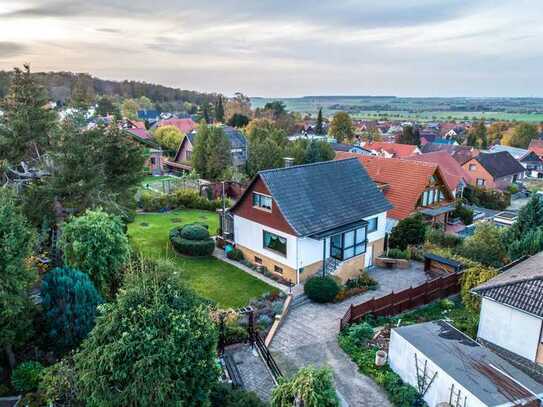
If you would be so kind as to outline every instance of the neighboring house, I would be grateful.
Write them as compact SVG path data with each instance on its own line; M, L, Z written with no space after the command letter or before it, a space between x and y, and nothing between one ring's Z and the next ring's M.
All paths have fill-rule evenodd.
M470 183L470 176L460 164L451 156L445 151L437 151L429 153L417 155L408 158L408 159L417 161L434 163L438 165L444 178L444 180L447 186L452 193L454 198L462 197L464 188Z
M421 146L421 151L423 154L438 151L446 151L450 155L458 162L462 165L477 155L479 152L478 150L472 147L468 146L455 145L439 143L428 143Z
M523 178L525 169L508 151L501 151L494 153L480 153L475 157L463 164L463 168L468 172L471 178L471 184L479 187L493 189L505 190L514 182Z
M531 153L532 152L539 156L542 160L543 158L543 140L541 139L532 139L530 143L528 149Z
M455 209L453 202L454 198L453 193L449 189L437 164L429 162L425 162L403 159L368 156L353 153L337 152L335 159L340 160L350 158L357 158L362 164L372 179L378 184L393 207L388 214L389 221L387 227L387 233L396 225L398 221L406 218L419 211L429 223L445 225L449 213Z
M431 321L392 329L390 338L388 359L390 367L400 376L403 381L415 387L429 406L480 407L504 407L523 406L538 407L543 397L543 385L530 375L526 373L461 332L445 321ZM517 331L520 337L523 331Z
M371 151L373 155L379 156L387 158L404 158L412 155L421 153L420 149L414 145L396 143L380 142L372 142L370 143L362 143L361 146L367 150Z
M358 275L365 268L373 264L373 259L383 253L387 212L392 207L356 159L340 160L262 171L257 174L241 197L228 212L225 229L233 232L228 237L243 253L246 260L281 276L292 283L297 284L320 272L330 273L344 281Z
M130 128L123 131L134 140L145 147L145 154L146 158L145 165L153 175L163 175L163 167L164 161L161 148L153 139L152 135L147 130L138 128Z
M191 164L193 148L197 137L197 131L193 130L184 137L181 142L174 159L166 162L168 168L173 171L181 171L183 172L192 170L192 164ZM231 149L232 165L239 168L243 167L245 165L247 158L247 141L244 135L238 130L232 127L226 126L221 126L225 134L230 141Z
M481 297L481 306L478 338L490 346L505 350L519 356L532 363L543 365L543 338L542 333L543 323L543 251L517 264L485 283L476 287L473 292Z
M198 124L190 118L183 118L179 119L174 118L170 119L161 120L155 124L157 129L164 126L173 126L179 129L182 134L188 134L197 128Z
M146 129L145 123L144 121L140 121L128 119L126 119L124 123L124 128L129 129Z
M510 153L526 170L525 175L530 177L541 178L543 175L543 160L534 152L527 149L523 149L519 148L501 145L494 145L488 150L491 152L495 152L506 151Z
M330 143L330 144L334 151L338 152L339 151L346 152L359 153L357 154L372 155L371 151L359 146L346 144L338 143Z

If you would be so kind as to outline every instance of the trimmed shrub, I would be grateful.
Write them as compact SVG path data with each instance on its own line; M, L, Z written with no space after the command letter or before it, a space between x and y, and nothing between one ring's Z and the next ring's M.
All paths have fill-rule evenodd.
M371 289L375 288L379 283L374 279L366 272L364 271L357 278L349 279L344 285L348 288L364 288Z
M209 238L209 233L204 226L197 224L190 224L182 227L172 229L170 233L170 240L173 247L179 253L190 256L210 256L213 252L215 245L213 239Z
M398 224L393 228L389 238L389 248L397 248L404 250L410 245L416 245L423 244L425 240L426 230L427 226L424 222L421 213L415 215L404 219L398 222Z
M266 407L265 403L261 401L255 393L239 389L233 389L230 385L222 383L217 383L211 391L210 396L211 407Z
M313 301L320 303L333 302L340 289L339 285L332 277L328 276L324 277L316 276L307 280L304 286L304 293Z
M11 375L11 382L14 388L19 392L24 394L25 393L33 391L37 389L40 383L43 374L44 368L42 364L36 361L28 361L20 364L14 369Z
M473 210L470 209L465 207L459 203L454 210L451 215L452 217L459 218L464 224L465 225L469 225L473 223Z
M180 232L180 236L185 239L192 240L205 240L209 238L209 233L207 229L203 226L199 224L189 224L182 228Z
M402 259L409 260L410 258L410 254L408 250L403 250L396 248L390 248L386 256L387 257L393 259Z

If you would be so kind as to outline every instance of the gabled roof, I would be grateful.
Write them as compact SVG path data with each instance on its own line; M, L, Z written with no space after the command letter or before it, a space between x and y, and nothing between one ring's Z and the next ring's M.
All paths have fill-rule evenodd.
M407 159L413 160L434 163L439 166L445 182L451 191L456 189L461 181L462 180L468 184L471 178L467 171L451 156L445 151L437 151L413 156Z
M428 185L431 177L437 173L441 176L437 164L411 160L360 155L355 153L337 152L335 160L340 160L348 158L357 158L365 168L372 179L379 184L385 184L384 192L386 197L394 207L389 212L388 216L397 219L403 219L415 212L418 200Z
M247 143L246 139L242 132L239 130L233 127L227 126L222 126L223 130L225 134L229 139L231 145L233 149L238 148L245 148Z
M402 144L398 143L376 142L366 143L363 147L368 150L381 151L385 151L390 154L395 158L403 158L415 154L418 148L416 145Z
M320 162L312 164L260 171L242 196L230 210L235 212L238 205L243 199L251 199L247 195L251 189L251 185L259 178L264 182L279 209L287 222L299 236L312 236L360 221L366 217L387 211L392 207L356 159Z
M366 148L354 145L339 143L330 143L330 145L334 151L353 152L358 152L362 154L371 154L371 152L367 149Z
M169 119L161 120L157 123L157 127L170 126L174 126L178 128L183 134L187 134L196 128L198 124L190 118L184 118L180 119L174 118L176 119Z
M525 172L525 168L509 153L506 150L494 153L480 153L474 159L481 164L494 179Z
M455 145L435 143L426 143L421 148L421 152L426 153L438 151L446 151L458 162L462 165L463 164L468 161L479 153L478 150L468 146Z
M528 150L533 152L537 154L539 156L543 156L543 140L539 139L532 139L529 145Z
M141 110L137 112L138 119L143 120L158 120L159 116L159 112L155 110Z
M394 328L393 332L401 337L437 366L444 372L487 406L500 406L521 405L520 401L526 402L526 399L536 400L543 392L543 385L536 380L458 330L445 321L431 321L429 322ZM419 363L425 363L422 359Z
M151 134L145 129L138 129L135 128L131 129L124 129L125 133L126 132L136 140L144 144L154 148L158 148L159 146L158 145L154 140Z
M530 152L526 149L502 145L492 145L494 146L490 147L489 152L493 152L492 153L504 151L509 152L516 160L520 160Z
M476 287L473 292L482 296L487 297L501 303L511 306L538 316L543 317L543 252L541 252L515 265L508 270L501 273L487 282Z

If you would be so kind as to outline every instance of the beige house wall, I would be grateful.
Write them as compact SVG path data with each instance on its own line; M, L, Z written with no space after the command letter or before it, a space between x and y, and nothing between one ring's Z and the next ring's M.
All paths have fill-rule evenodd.
M265 266L268 271L282 277L286 280L292 282L292 284L296 284L296 270L288 266L269 258L262 254L251 250L241 245L237 244L236 247L243 252L244 259L257 266ZM275 272L275 265L283 270L282 274ZM256 263L255 258L256 256L262 260L261 264Z

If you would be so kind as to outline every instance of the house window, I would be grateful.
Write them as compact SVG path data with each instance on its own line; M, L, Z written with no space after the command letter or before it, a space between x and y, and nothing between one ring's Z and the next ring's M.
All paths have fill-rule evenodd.
M355 256L365 253L366 249L367 233L366 226L355 230L353 230L340 234L332 236L331 241L331 256L339 260L346 260Z
M254 207L265 210L270 211L272 210L272 198L269 196L253 192L252 198L253 206Z
M474 164L469 164L469 171L475 171L476 169L476 165Z
M254 259L255 263L259 265L263 264L262 263L262 259L259 257L255 256Z
M186 159L190 161L191 159L192 161L192 151L186 151Z
M378 228L378 217L375 217L368 220L367 232L370 233L376 231Z
M479 186L484 186L485 184L485 180L480 178L477 178L476 181L476 185Z
M269 232L267 231L263 231L263 246L267 249L278 253L284 256L288 255L287 254L287 239Z
M155 157L151 157L150 160L151 165L155 165L156 164L156 160Z
M274 265L274 272L281 274L283 274L283 270L282 268L277 266L278 265Z
M429 206L433 204L441 201L444 200L444 195L441 190L437 189L429 189L425 191L424 190L422 197L422 206Z

